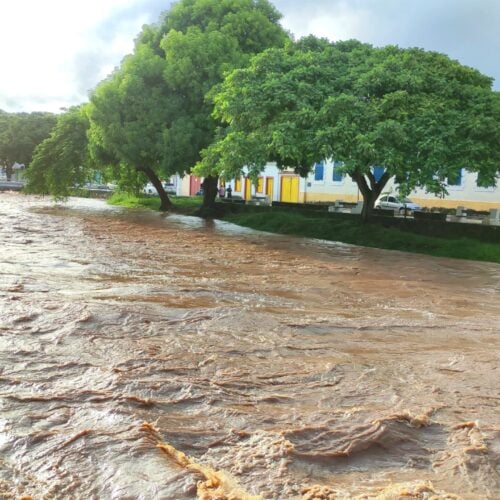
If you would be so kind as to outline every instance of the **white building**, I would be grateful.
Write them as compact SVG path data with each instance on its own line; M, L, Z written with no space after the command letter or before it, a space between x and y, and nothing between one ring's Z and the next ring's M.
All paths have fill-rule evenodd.
M267 196L273 201L295 202L299 203L330 202L341 201L355 203L362 200L362 196L355 182L348 176L339 172L340 162L327 161L316 164L307 178L301 178L292 171L280 171L274 163L268 163L255 185L248 177L243 176L224 184L232 186L232 195L246 200ZM440 197L426 192L422 189L416 190L409 195L411 199L422 206L430 208L435 207L454 208L461 206L475 210L487 211L492 208L500 208L500 188L497 181L497 187L485 188L477 186L477 174L462 169L459 176L447 184L448 196ZM397 193L397 186L392 178L384 189L384 193ZM383 173L382 167L375 167L375 175ZM183 182L188 185L188 179Z

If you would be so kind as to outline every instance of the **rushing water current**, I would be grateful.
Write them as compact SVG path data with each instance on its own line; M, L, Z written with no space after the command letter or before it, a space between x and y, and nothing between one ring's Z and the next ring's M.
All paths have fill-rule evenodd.
M203 499L500 498L500 375L499 371L500 265L429 257L254 232L223 223L142 211L111 208L101 201L74 199L62 204L12 193L0 194L0 499L81 499Z

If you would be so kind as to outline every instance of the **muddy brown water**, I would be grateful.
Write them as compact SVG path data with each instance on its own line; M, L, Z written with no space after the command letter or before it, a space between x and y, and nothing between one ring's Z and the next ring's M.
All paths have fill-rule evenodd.
M499 468L500 458L499 391L500 265L434 258L254 232L220 222L109 207L102 201L71 199L65 205L12 193L0 194L0 498L136 498L140 499L223 498L305 499L362 498L500 498Z

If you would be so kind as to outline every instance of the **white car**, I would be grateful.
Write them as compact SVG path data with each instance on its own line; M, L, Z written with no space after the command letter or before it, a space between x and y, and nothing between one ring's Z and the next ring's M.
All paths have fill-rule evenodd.
M149 183L144 186L143 190L142 190L144 194L149 195L153 195L157 196L158 194L157 190L153 184ZM177 195L176 194L176 189L173 183L162 182L163 187L167 194Z
M421 211L423 207L413 202L407 198L399 198L393 195L383 195L376 201L375 206L376 209L386 209L398 211L401 214L408 213L412 213L416 211Z

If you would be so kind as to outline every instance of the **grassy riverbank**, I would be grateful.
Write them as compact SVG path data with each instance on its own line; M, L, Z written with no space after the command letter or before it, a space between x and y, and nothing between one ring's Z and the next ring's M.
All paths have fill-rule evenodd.
M476 230L474 235L465 224L457 224L443 223L447 226L436 224L434 230L431 222L427 222L424 227L426 234L417 234L422 232L422 225L417 225L413 220L409 220L398 226L376 220L368 223L363 223L359 217L342 215L331 215L280 208L252 207L237 204L218 203L219 218L239 225L268 232L335 241L371 247L404 251L439 256L500 263L500 231L493 232L483 235ZM159 209L159 199L155 197L133 197L116 193L110 198L109 203L131 207L146 207L152 209ZM175 211L186 214L194 214L201 204L201 198L172 197Z
M371 247L419 253L437 256L496 262L500 263L500 243L482 242L472 238L458 235L454 238L445 238L411 233L411 221L404 230L396 227L386 227L378 222L370 223L364 223L358 218L334 218L316 217L303 214L282 212L273 212L269 214L261 213L237 214L228 215L225 219L236 224L264 231L337 241Z
M159 210L160 204L160 200L158 196L153 196L139 195L137 196L116 192L107 200L109 204L122 206L130 208L149 208L153 210ZM202 197L170 197L171 200L174 206L174 211L178 213L184 213L190 215L200 208L202 200Z

